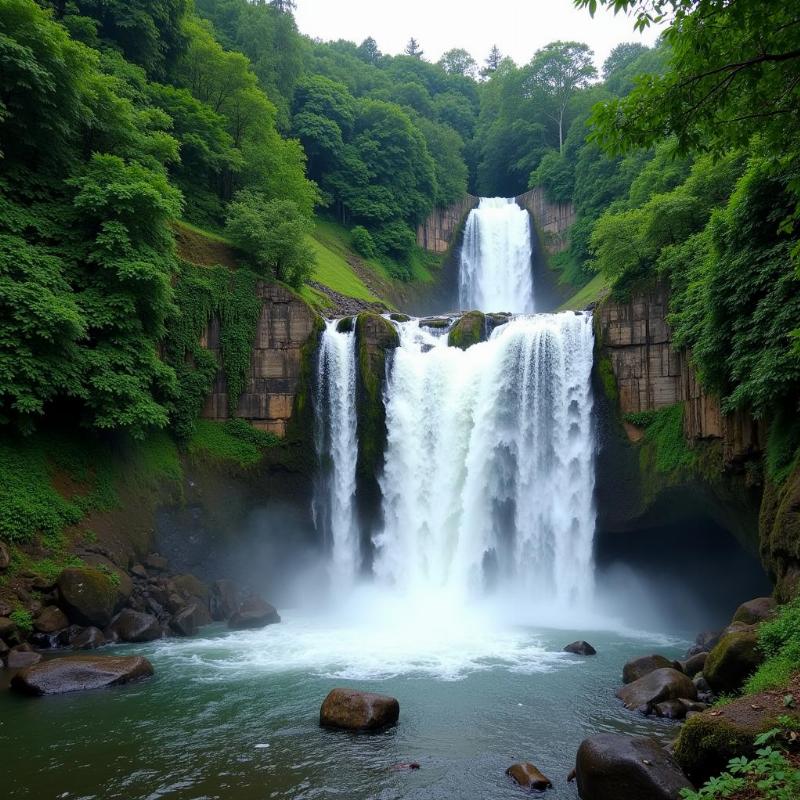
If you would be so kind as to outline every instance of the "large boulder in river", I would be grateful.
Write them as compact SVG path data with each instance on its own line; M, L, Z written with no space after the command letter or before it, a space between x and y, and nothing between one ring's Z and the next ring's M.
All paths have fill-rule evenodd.
M399 702L393 697L343 688L332 689L325 699L320 710L320 726L357 731L373 731L383 729L397 723L399 716Z
M69 621L63 611L56 606L46 606L39 614L34 621L33 626L38 633L51 634L68 627Z
M635 681L641 678L657 669L666 668L674 668L676 663L661 655L654 654L637 658L627 662L623 668L623 683L627 684Z
M703 675L715 693L731 693L740 689L746 680L762 663L763 655L758 647L758 635L756 630L743 630L724 635L709 654L703 667Z
M253 629L262 628L271 624L279 623L281 619L275 608L258 596L253 595L243 601L238 611L233 614L228 621L229 628L236 630Z
M681 672L671 668L661 668L647 674L643 677L619 689L616 694L629 710L640 710L648 714L654 705L668 700L685 698L691 700L697 700L697 690L692 680Z
M153 676L153 667L147 659L137 656L117 656L73 655L48 660L23 670L12 678L11 688L19 692L30 695L50 695L113 686Z
M123 642L147 642L161 637L161 626L156 616L126 608L112 622L110 629Z
M510 776L520 787L528 791L543 791L548 788L552 788L552 783L536 766L529 762L523 762L514 764L506 770L506 774Z
M578 640L567 645L562 649L566 652L574 654L587 656L596 655L596 649L589 643L583 640Z
M239 608L239 592L235 583L228 579L221 579L216 581L211 585L209 603L212 618L219 621L226 620L230 618Z
M579 795L584 800L619 800L623 798L634 800L679 800L681 790L694 788L673 758L652 738L609 733L601 733L585 739L579 747L576 760L576 776Z
M485 315L479 311L469 311L459 318L448 334L448 346L455 347L465 350L474 344L485 341L487 337L487 328Z
M684 661L680 663L681 669L687 676L692 677L703 671L708 654L707 652L700 652L691 656Z
M130 579L126 575L127 581L123 581L116 573L111 573L89 567L72 567L64 570L59 577L57 585L62 606L71 620L83 625L103 628L109 625L117 611L124 605L132 590Z
M742 623L746 625L750 625L757 624L774 616L777 609L777 603L772 597L759 597L741 604L736 611L732 619L732 623Z
M178 611L170 621L170 626L177 635L188 637L194 635L202 624L205 624L205 617L198 608L197 604L192 603Z
M104 645L107 642L101 630L95 627L91 626L78 631L69 640L69 645L74 649L82 650L95 649Z

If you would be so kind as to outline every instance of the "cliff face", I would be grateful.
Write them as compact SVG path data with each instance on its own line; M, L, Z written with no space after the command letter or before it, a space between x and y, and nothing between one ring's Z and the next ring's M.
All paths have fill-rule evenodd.
M575 221L576 213L572 203L553 203L548 200L542 187L536 187L515 198L517 203L530 212L541 235L543 248L549 254L560 253L569 247L568 230Z
M263 303L252 352L248 382L233 415L249 421L255 427L284 437L295 406L302 372L302 350L316 329L315 321L317 316L307 304L282 286L259 283L258 291ZM225 420L229 415L229 401L224 373L220 369L202 415L206 419ZM202 341L203 345L220 356L220 322L216 319L211 321Z
M449 249L460 226L470 211L478 205L479 197L467 194L461 201L445 208L434 209L425 221L417 227L417 244L424 249L431 252L444 253Z

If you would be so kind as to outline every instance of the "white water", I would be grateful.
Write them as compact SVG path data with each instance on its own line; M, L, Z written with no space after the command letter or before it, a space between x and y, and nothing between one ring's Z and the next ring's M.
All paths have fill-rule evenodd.
M531 236L529 214L512 199L502 198L481 198L478 207L471 211L466 223L459 270L459 303L462 310L474 309L493 312L532 313L534 309L534 294L531 264Z
M321 341L318 364L316 415L316 446L320 466L315 489L313 508L315 525L321 533L330 553L331 576L338 587L352 585L360 565L359 537L354 506L357 446L355 393L356 387L355 332L337 332L337 320L327 322Z
M427 596L452 607L495 591L520 608L544 604L555 612L576 607L589 598L592 588L592 542L595 517L592 499L594 480L590 382L593 338L590 315L567 313L518 317L494 330L490 340L463 350L447 346L446 336L434 336L415 321L399 324L401 343L395 354L387 392L388 445L383 479L385 528L376 539L376 580L411 597Z

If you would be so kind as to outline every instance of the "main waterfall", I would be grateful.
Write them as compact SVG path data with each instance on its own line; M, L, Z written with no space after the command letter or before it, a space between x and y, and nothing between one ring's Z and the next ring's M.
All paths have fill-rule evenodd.
M529 214L512 199L500 198L481 198L478 207L471 211L466 223L459 270L459 303L462 310L505 311L516 313L532 313L534 309L533 282L531 264L531 235Z
M385 527L376 540L376 579L410 594L443 592L457 602L496 591L520 603L542 602L563 607L585 599L592 586L593 489L594 479L590 379L593 339L590 315L567 313L519 317L495 329L489 340L464 350L447 346L447 336L436 336L413 321L400 324L401 344L395 355L387 390L388 442L383 480Z

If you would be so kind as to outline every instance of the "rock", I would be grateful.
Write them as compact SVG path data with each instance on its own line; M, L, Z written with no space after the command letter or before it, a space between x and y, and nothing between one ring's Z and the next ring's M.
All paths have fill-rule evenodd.
M0 542L0 571L5 571L10 565L10 551L8 547L4 542Z
M12 678L11 688L22 693L36 696L62 693L114 686L153 676L153 667L147 659L137 656L118 656L72 655L46 661L23 670Z
M692 656L683 662L680 662L682 670L688 677L693 677L703 670L708 653L704 652L701 652Z
M631 683L643 677L652 671L663 668L674 668L676 663L660 655L655 654L642 657L627 662L623 668L623 684Z
M15 648L8 652L6 659L6 665L8 669L24 669L39 663L42 659L41 654L34 652Z
M742 622L733 622L725 628L721 633L720 639L726 635L731 633L752 632L757 629L757 625L753 624L749 624Z
M391 771L411 771L420 769L420 764L416 762L401 762L391 766L389 769Z
M449 318L443 317L430 317L419 320L420 327L425 327L435 329L445 329L449 327L451 322Z
M233 581L226 579L222 579L214 582L211 587L210 600L210 609L213 619L218 620L226 620L232 616L239 608L239 593Z
M350 333L354 331L355 325L355 319L351 316L347 316L349 317L344 317L338 321L336 327L336 331L340 333Z
M711 688L702 672L697 674L693 678L693 682L698 692L711 692Z
M168 559L157 554L149 554L145 560L145 566L149 569L159 572L164 572L168 570Z
M596 650L592 645L583 640L579 640L565 646L563 650L570 653L587 656L596 655Z
M528 791L543 791L552 787L552 783L536 766L529 762L522 762L514 764L506 770L506 774L510 776L519 786Z
M658 703L654 706L654 710L657 716L665 718L678 720L684 718L687 712L687 707L682 700L674 699Z
M7 617L0 617L0 639L5 639L16 631L17 627L13 620Z
M149 575L145 567L141 564L135 564L131 569L131 574L136 577L140 579L145 580L149 577Z
M197 622L197 607L194 603L185 607L176 614L170 622L171 629L179 635L187 637L195 634L199 626Z
M232 615L228 622L228 627L234 630L253 629L261 628L271 624L279 623L281 619L275 608L259 597L253 595L245 599L242 603L239 610Z
M648 673L643 677L622 687L616 692L616 696L621 699L626 707L631 710L641 710L647 713L655 705L664 701L683 698L694 700L697 696L696 687L690 678L677 670L670 668L660 668Z
M703 671L703 675L713 691L718 694L734 692L741 688L748 677L760 666L764 657L758 647L758 635L754 629L726 634L708 655Z
M118 635L119 639L125 642L143 642L152 641L161 637L161 626L155 616L130 609L123 609L112 622L110 628Z
M656 741L650 738L610 733L601 733L585 739L579 747L576 760L576 772L578 791L582 800L619 800L626 797L632 800L679 800L681 789L692 789L693 787L676 762Z
M69 642L70 646L74 649L82 650L95 649L104 645L107 642L101 630L95 627L91 626L84 629L71 638Z
M325 699L320 710L320 725L325 727L358 731L372 731L382 729L397 723L399 716L399 702L393 697L344 688L332 689Z
M210 596L210 588L194 575L190 574L177 575L172 579L172 583L178 591L189 597L197 598L207 604Z
M69 621L65 614L57 606L46 606L40 613L34 621L34 629L40 633L51 634L68 627Z
M87 567L72 567L64 570L58 578L58 587L62 607L72 621L88 626L105 627L110 623L116 613L124 604L130 594L130 588L121 582L117 585L114 579L101 570Z
M770 597L761 597L750 600L744 603L739 606L734 615L732 621L734 623L743 623L747 625L757 624L774 616L777 609L776 601Z
M486 340L487 336L487 330L486 319L483 313L479 311L469 311L459 318L448 334L448 346L455 347L465 350L473 345Z
M0 659L1 661L3 656L4 656L9 652L9 648L7 644L1 639L0 640Z
M698 634L695 640L696 645L700 646L703 650L707 652L711 650L715 644L719 641L720 635L720 631L705 631Z

